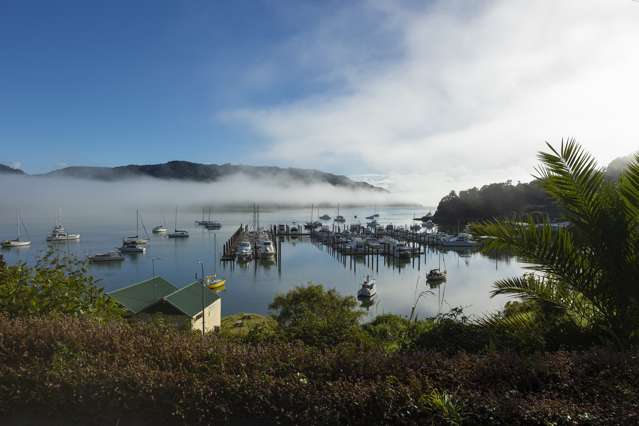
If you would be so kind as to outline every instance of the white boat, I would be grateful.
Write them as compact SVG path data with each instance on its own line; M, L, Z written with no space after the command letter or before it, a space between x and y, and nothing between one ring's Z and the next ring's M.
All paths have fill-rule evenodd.
M80 234L67 233L64 228L62 224L57 224L53 229L46 239L49 242L69 241L76 240L80 240Z
M67 233L62 223L61 216L61 209L59 209L58 218L57 224L56 224L51 232L46 239L49 242L67 241L78 240L80 239L80 234Z
M138 244L134 241L128 241L124 240L122 245L119 249L120 253L134 254L138 254L145 253L146 249L147 248L142 245Z
M371 279L367 276L357 293L358 298L370 298L376 295L376 283L375 279Z
M250 242L245 240L240 242L236 250L236 255L239 259L243 260L247 260L251 258L253 253L252 252L252 247Z
M29 239L25 240L21 240L22 231L23 227L27 235L26 228L18 211L16 218L17 222L17 235L16 239L12 240L4 240L0 245L4 248L23 247L30 246L31 242Z
M442 240L440 245L447 247L475 247L479 245L478 241L472 240L472 235L465 233L461 233L456 236L451 238Z
M189 235L188 231L184 230L177 230L177 225L178 209L176 205L175 218L175 222L174 231L167 236L170 238L187 238L190 236Z
M159 226L155 226L152 230L153 233L158 234L163 233L167 233L168 231L168 229L163 225L157 225Z
M275 257L275 250L273 242L269 239L262 239L257 241L257 252L258 256L262 259L271 259Z
M120 252L116 251L110 251L112 252L100 253L96 254L88 257L88 260L93 263L105 262L122 261L124 260L124 256Z
M123 243L125 242L130 243L134 243L138 245L143 245L147 244L149 240L147 239L141 238L139 237L139 233L140 217L139 210L136 210L136 235L132 236L126 237L123 239ZM143 224L143 227L146 234L146 229Z

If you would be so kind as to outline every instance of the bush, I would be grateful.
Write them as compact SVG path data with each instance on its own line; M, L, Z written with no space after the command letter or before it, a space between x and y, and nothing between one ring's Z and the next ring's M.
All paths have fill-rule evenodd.
M477 425L562 424L634 424L639 418L639 359L635 353L595 349L579 353L562 352L537 354L498 353L453 355L430 351L402 351L390 353L371 347L363 349L343 345L332 349L280 342L249 344L215 335L204 336L140 323L100 322L91 319L62 316L53 318L23 317L12 319L0 315L0 418L7 424L63 424L197 424L223 423L246 424L448 424L455 422Z
M325 290L322 285L310 284L305 287L297 287L284 295L279 295L275 297L269 308L275 311L274 317L279 326L279 330L285 339L290 341L299 340L309 345L321 347L329 347L347 343L360 345L365 343L366 336L358 322L364 313L358 307L356 299L350 296L341 296L333 289Z
M50 252L39 260L33 268L25 263L10 265L0 261L0 310L13 317L28 315L60 314L89 316L100 319L122 318L123 312L116 303L104 294L103 290L95 286L95 279L88 274L84 263L69 255L60 257Z

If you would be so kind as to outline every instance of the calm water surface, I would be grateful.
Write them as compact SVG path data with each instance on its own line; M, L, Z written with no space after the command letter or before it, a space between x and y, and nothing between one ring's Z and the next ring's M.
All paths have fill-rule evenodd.
M426 271L443 261L448 273L448 282L433 289L434 294L422 297L418 307L420 317L437 314L454 306L463 306L466 313L479 314L501 308L507 299L488 297L492 284L497 279L520 275L525 265L513 257L490 258L477 252L429 249L419 258L399 264L383 258L343 258L336 256L328 249L305 238L281 240L281 263L266 264L255 262L245 264L214 261L215 246L219 258L223 244L240 224L252 224L252 212L221 212L214 217L224 224L221 230L209 231L194 224L202 213L180 213L178 227L190 231L189 239L171 239L151 234L151 227L164 222L170 230L174 225L174 212L169 209L163 212L146 210L140 213L151 238L144 255L127 255L124 262L108 264L90 264L89 269L107 291L152 277L152 259L156 258L154 271L180 287L192 281L200 269L199 260L204 262L207 274L215 272L227 279L226 289L221 294L223 315L244 312L267 313L269 304L275 295L309 282L316 282L345 294L355 295L364 277L369 274L377 279L378 293L374 304L366 308L370 318L383 313L409 314L417 293L429 288L425 282ZM50 247L82 257L118 247L123 237L135 234L135 210L103 215L93 211L64 213L63 222L68 232L81 233L80 242L47 244L45 239L56 221L57 213L55 209L51 211L25 212L23 217L32 242L31 247L1 250L7 262L25 261L31 264ZM260 225L265 226L276 224L308 221L309 210L278 210L260 213ZM380 224L404 225L412 223L413 209L387 208L378 210ZM0 239L15 238L15 217L5 213L0 219ZM341 209L341 213L351 224L373 213L372 209ZM335 211L327 210L320 212L335 216Z

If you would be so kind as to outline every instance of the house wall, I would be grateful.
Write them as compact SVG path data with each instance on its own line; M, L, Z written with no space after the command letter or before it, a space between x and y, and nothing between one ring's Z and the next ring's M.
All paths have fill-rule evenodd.
M220 298L204 309L204 320L205 330L208 332L220 327L221 325L221 299ZM191 320L192 329L200 331L202 330L202 317L198 318L197 316Z

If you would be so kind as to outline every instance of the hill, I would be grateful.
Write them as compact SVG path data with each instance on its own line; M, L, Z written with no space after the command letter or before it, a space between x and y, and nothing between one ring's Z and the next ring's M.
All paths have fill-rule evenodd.
M0 164L0 174L12 174L23 175L25 174L22 170L13 168L9 166L2 164Z
M285 182L310 184L315 183L323 183L338 187L381 192L387 192L383 189L364 182L357 182L345 176L322 172L317 170L306 169L224 164L203 164L184 161L171 161L166 163L145 165L130 165L114 167L86 167L78 166L68 167L50 172L39 176L60 177L67 177L108 181L116 181L126 179L142 177L149 177L161 179L201 182L214 182L235 175L243 175L257 179L269 178L281 179Z

